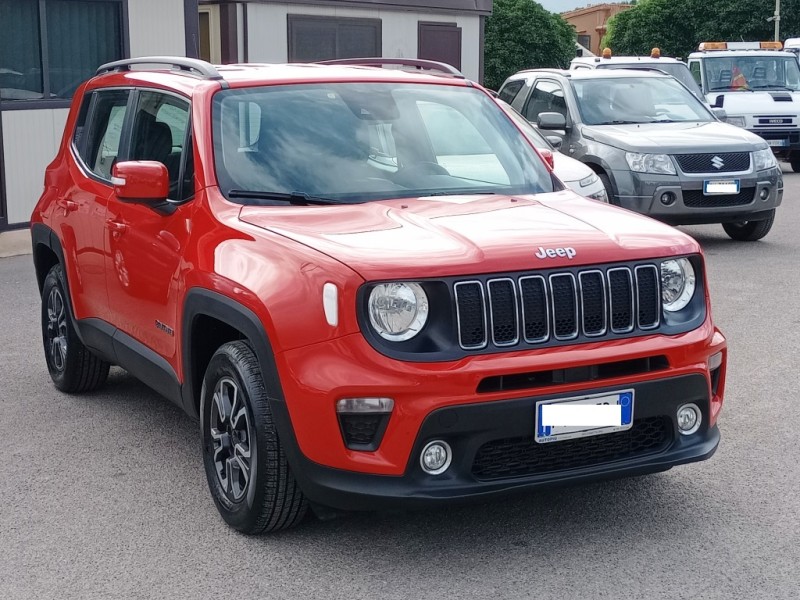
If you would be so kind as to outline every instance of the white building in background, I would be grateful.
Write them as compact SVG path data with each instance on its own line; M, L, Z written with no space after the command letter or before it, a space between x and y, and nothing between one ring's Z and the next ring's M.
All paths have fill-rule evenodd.
M177 55L203 58L215 63L264 62L307 62L338 58L366 57L419 58L443 61L456 66L469 78L481 81L483 73L483 32L486 17L491 13L492 0L246 0L0 0L0 231L26 227L32 210L41 193L44 170L58 150L73 91L103 63L123 58L151 55Z

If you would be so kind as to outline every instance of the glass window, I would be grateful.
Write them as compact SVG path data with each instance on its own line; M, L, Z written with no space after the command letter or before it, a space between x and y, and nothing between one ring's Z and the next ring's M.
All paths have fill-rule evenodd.
M535 122L539 114L545 112L557 112L567 117L567 109L563 90L560 85L555 82L547 80L541 80L536 82L534 89L524 110L525 117L530 121Z
M110 180L113 165L117 160L119 153L123 126L130 92L127 90L95 91L93 108L91 112L91 121L88 127L88 137L81 155L86 165L99 177L105 180Z
M242 201L242 192L250 192L248 202L278 203L269 193L297 193L352 202L392 198L471 193L523 194L553 191L553 183L544 165L492 98L476 89L446 85L359 83L330 83L223 90L214 95L212 118L216 172L223 192L235 201ZM255 116L259 130L256 136L253 131Z
M689 68L692 76L697 85L702 85L700 64L699 61L693 61L689 63Z
M513 102L517 95L524 85L525 81L520 79L510 82L501 89L498 95L499 98L509 104Z
M796 91L800 90L800 71L797 60L792 56L749 55L745 56L739 55L707 58L703 60L708 91L763 90L781 90Z
M3 30L0 39L0 96L4 100L69 99L80 83L92 76L98 65L122 58L122 0L89 1L85 0L0 0ZM41 34L45 36L47 52L43 57Z
M141 90L133 122L130 160L148 160L160 162L166 166L169 174L170 189L169 198L174 199L183 199L188 196L181 189L181 182L187 177L180 172L185 165L184 151L189 123L189 105L187 101L168 94ZM187 144L187 151L192 148Z
M672 77L636 77L572 80L572 84L580 113L585 124L590 125L667 122L707 122L715 119L704 105L682 85Z
M368 19L325 17L316 17L300 15L288 15L288 54L289 62L312 62L343 58L374 57L382 55L381 38L381 21L377 19Z

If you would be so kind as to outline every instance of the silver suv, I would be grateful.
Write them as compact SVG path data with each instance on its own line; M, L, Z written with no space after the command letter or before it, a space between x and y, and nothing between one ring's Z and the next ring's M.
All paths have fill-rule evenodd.
M767 143L758 136L723 122L674 78L658 72L606 69L569 71L546 69L521 71L507 79L499 91L499 97L509 103L539 128L563 137L562 151L594 168L606 188L611 202L672 224L721 223L729 236L737 240L751 241L763 238L773 225L776 207L782 202L783 184L781 172Z

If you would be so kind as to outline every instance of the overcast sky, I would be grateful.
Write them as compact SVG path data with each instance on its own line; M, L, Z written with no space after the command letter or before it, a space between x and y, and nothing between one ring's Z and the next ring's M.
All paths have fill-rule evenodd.
M552 12L558 13L574 9L580 7L584 7L590 4L602 3L601 0L537 0L544 8Z

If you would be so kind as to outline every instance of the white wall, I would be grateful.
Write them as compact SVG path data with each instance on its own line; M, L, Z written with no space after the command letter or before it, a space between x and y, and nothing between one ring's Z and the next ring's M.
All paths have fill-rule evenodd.
M288 3L276 4L260 4L252 3L247 6L248 16L249 61L280 63L288 61L288 36L287 17L288 13L314 15L382 19L382 55L386 58L416 58L418 47L418 21L455 23L462 28L462 71L468 78L477 80L479 76L479 50L480 30L479 17L475 15L458 15L454 14L406 11L345 8L326 6L293 5Z
M129 0L128 9L130 48L130 57L160 55L186 56L185 44L184 5L183 0Z
M54 158L60 144L69 109L43 109L41 110L18 110L2 112L3 151L5 163L5 183L9 224L29 222L31 213L42 192L45 168Z

